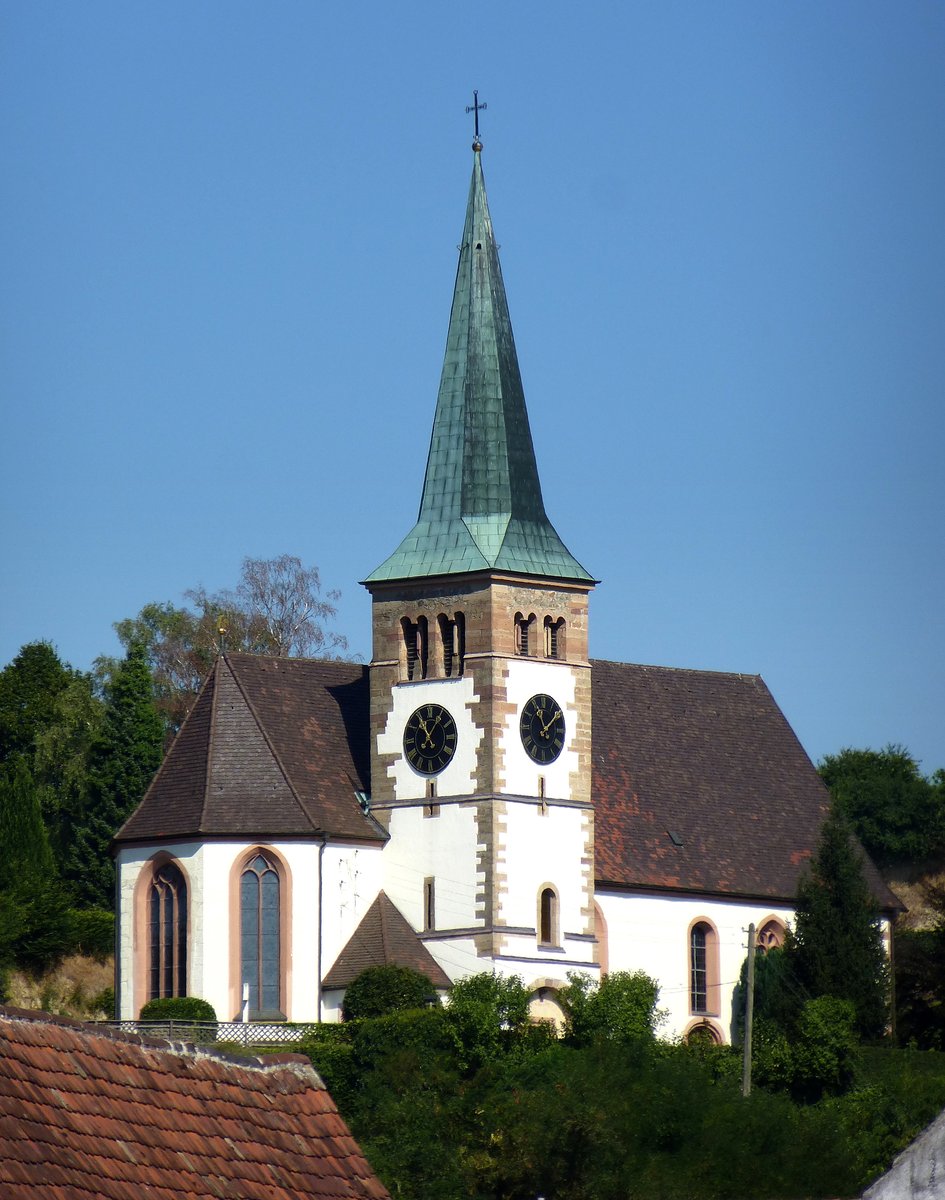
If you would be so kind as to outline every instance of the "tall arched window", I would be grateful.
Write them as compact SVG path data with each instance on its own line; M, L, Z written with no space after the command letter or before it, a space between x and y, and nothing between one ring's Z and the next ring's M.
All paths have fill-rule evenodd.
M154 872L149 888L148 901L149 962L148 967L148 999L187 995L187 887L182 871L171 861Z
M713 1013L718 1011L718 941L716 932L712 925L700 920L691 926L689 936L690 1011L695 1014Z
M284 1018L281 1008L281 965L280 878L273 861L261 851L253 857L243 870L240 879L241 983L249 988L249 1014L251 1019Z

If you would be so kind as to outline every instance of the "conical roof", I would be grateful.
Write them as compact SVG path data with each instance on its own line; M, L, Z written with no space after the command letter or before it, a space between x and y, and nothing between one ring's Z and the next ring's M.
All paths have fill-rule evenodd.
M488 206L479 150L476 146L443 367L418 521L396 551L367 578L366 583L486 570L590 582L594 579L567 550L545 513L502 275Z

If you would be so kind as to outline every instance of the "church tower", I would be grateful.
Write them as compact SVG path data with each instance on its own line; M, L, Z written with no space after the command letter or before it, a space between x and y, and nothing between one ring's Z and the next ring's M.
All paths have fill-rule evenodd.
M591 779L591 688L587 632L588 594L595 581L564 546L545 512L501 271L487 200L477 135L446 349L417 523L392 554L364 581L373 601L373 659L371 664L372 812L387 828L391 840L385 850L385 889L452 978L489 968L521 976L536 989L564 982L567 969L595 969Z

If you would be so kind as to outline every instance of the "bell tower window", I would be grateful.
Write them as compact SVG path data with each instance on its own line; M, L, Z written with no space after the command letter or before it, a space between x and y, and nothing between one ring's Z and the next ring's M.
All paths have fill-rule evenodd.
M427 677L428 655L428 625L426 617L420 616L415 623L408 618L403 619L402 624L405 646L406 674L408 680L423 679Z
M528 616L517 612L515 619L515 654L522 656L530 656L534 654L535 648L533 641L533 628L536 622L535 615Z
M564 657L564 633L565 623L563 618L556 620L547 615L544 619L544 653L546 658L559 659Z
M451 618L443 614L438 617L438 623L442 653L442 671L444 678L460 677L463 673L465 646L465 630L464 613L458 612Z

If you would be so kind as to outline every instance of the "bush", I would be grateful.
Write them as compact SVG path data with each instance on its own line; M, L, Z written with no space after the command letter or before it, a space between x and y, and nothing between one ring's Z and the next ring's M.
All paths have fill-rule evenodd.
M94 908L87 909L73 910L71 915L72 921L75 951L102 962L114 953L115 917L111 911Z
M383 1016L396 1012L424 1008L436 995L434 987L430 980L420 972L408 967L390 964L366 968L346 989L343 1004L343 1016L346 1021Z
M144 1021L216 1021L217 1017L213 1006L205 1000L195 997L166 997L150 1000L142 1007L139 1020Z
M569 984L558 993L567 1013L566 1035L573 1045L585 1045L601 1039L625 1043L644 1043L653 1041L656 1027L665 1019L656 1006L659 992L657 983L643 972L616 971L604 976L595 988L584 975L569 972Z

